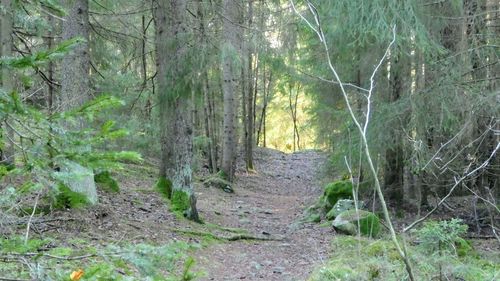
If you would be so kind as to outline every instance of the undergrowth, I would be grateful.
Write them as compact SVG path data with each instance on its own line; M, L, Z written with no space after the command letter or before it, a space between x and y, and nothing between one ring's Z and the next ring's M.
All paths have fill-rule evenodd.
M419 230L414 233L412 237L413 242L407 242L407 251L412 263L417 280L458 280L471 281L496 280L500 275L500 256L495 259L485 258L473 249L470 242L461 237L467 228L457 220L438 222L428 222ZM385 280L389 281L409 280L402 261L392 242L388 239L373 240L368 238L338 235L332 240L332 247L333 257L311 275L309 281L329 281L340 280L344 281L355 280Z
M146 244L126 245L112 245L102 248L97 248L87 245L82 249L67 247L52 247L54 239L31 239L26 242L20 237L0 238L0 280L33 280L56 281L71 281L70 275L74 272L83 271L80 281L94 281L111 280L124 281L128 280L181 281L193 280L202 274L192 271L195 261L187 254L192 250L197 249L199 245L182 242L175 242L160 246Z

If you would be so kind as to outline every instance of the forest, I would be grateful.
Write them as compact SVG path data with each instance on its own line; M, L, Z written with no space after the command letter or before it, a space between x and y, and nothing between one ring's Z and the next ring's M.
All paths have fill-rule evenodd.
M308 281L361 280L467 280L500 280L500 15L500 0L149 0L2 0L0 7L0 281L150 280L155 281L222 280Z

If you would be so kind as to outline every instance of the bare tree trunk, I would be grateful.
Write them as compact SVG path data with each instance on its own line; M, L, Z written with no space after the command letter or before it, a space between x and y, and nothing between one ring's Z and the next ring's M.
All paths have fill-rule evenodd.
M245 150L246 158L246 170L254 170L253 157L254 135L254 98L253 55L255 48L251 43L247 46L248 56L247 60L248 65L247 72L247 96L246 107L247 105L246 113L247 111L246 120ZM253 23L253 0L248 0L248 27L251 28ZM253 40L248 40L251 42Z
M270 94L272 82L272 76L273 78L272 72L270 73L269 78L267 82L267 87L265 79L266 75L265 70L264 68L264 73L263 78L264 76L263 87L264 88L263 95L263 105L261 113L260 122L258 132L258 140L261 133L263 137L263 139L262 143L263 147L266 147L266 126L267 108L269 101Z
M80 37L87 41L81 43L73 50L63 58L62 64L64 68L61 74L61 108L65 110L72 108L78 107L89 101L91 96L89 71L90 67L89 44L88 46L89 33L88 0L64 0L67 15L63 23L62 40L68 40L76 37Z
M193 139L193 129L191 93L191 80L187 79L189 72L188 61L189 57L187 29L185 20L186 6L186 0L176 0L167 2L161 1L155 1L154 11L156 27L156 37L155 41L158 77L158 91L160 107L160 112L162 159L160 170L160 177L166 181L170 181L172 190L170 196L172 210L183 213L188 219L199 221L192 181Z
M236 91L239 73L237 64L235 62L238 56L238 27L235 25L238 21L238 7L236 1L230 0L223 0L223 31L224 35L223 44L223 52L222 75L223 80L222 87L224 96L223 100L224 106L224 124L222 162L221 168L227 180L233 181L235 172L237 140L236 116L237 100L237 95Z
M13 43L12 39L13 25L13 13L12 0L2 0L2 7L0 19L0 33L1 51L0 55L3 57L12 55ZM14 149L12 129L7 128L2 128L3 124L0 123L0 141L6 144L0 151L0 163L9 166L14 165L15 161L14 160L15 153ZM10 94L14 89L14 83L11 71L6 67L2 67L1 74L1 85L4 91ZM6 120L0 120L2 122Z
M216 147L216 139L214 129L214 117L213 112L211 108L211 100L208 79L206 71L204 74L203 83L204 104L205 120L206 136L209 140L209 156L208 154L209 162L209 167L212 173L217 173L217 155L215 145Z
M389 133L394 141L385 152L385 161L384 184L388 198L392 203L402 207L404 191L403 189L404 169L403 156L402 139L398 123L393 123L387 133ZM402 59L403 54L396 54L392 64L391 65L391 84L390 95L388 99L389 104L396 102L403 96L403 80L410 77L403 76L405 72L404 69L406 66Z
M148 78L147 75L147 53L146 49L147 33L148 26L146 24L146 18L143 14L141 20L142 24L142 28L141 49L141 70L142 80L143 78L141 89L141 93L146 90ZM144 111L145 117L147 120L151 120L151 110L152 108L151 97L149 94L146 98L146 103L144 107Z

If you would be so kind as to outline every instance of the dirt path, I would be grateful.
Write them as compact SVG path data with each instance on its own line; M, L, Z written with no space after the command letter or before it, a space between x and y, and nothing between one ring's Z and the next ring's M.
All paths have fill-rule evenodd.
M235 189L237 193L223 196L206 196L202 193L214 191L209 189L198 194L200 212L206 220L223 226L243 228L256 235L266 235L270 237L283 237L283 241L238 241L213 245L200 251L196 256L199 266L208 274L201 280L306 280L313 268L324 261L328 255L327 251L333 232L330 228L311 224L294 225L306 207L322 193L318 182L320 166L325 159L323 155L313 151L287 154L271 150L260 150L255 154L257 173L251 174L243 172L239 174Z

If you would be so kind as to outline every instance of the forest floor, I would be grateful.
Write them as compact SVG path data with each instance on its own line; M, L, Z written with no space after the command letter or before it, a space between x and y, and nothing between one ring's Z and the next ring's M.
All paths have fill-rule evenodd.
M317 224L297 224L303 211L322 194L321 172L326 156L321 152L309 151L286 154L275 150L258 148L255 154L256 172L248 174L242 166L238 167L234 193L227 193L220 189L205 186L199 181L195 186L199 212L206 224L198 224L177 217L169 211L164 198L152 188L157 178L157 172L153 165L127 165L129 170L115 174L120 184L120 194L100 193L100 203L95 207L79 210L58 211L47 218L34 219L32 228L35 233L54 238L57 244L52 247L79 247L74 243L75 238L91 242L93 246L104 247L110 244L128 244L148 243L160 245L175 241L182 241L202 245L189 254L196 260L195 271L203 272L202 277L196 280L264 280L269 281L306 280L314 268L328 259L331 239L335 231L329 227L322 227Z
M324 174L326 154L315 151L304 151L288 154L270 149L258 148L255 152L255 172L246 172L241 160L237 169L237 179L233 187L235 193L227 193L219 188L203 186L202 180L209 175L204 169L197 173L195 188L198 209L204 224L191 222L169 211L168 203L154 187L158 173L154 158L141 165L127 164L126 169L113 174L120 184L120 193L109 193L100 191L98 204L89 208L54 211L50 214L33 217L30 223L30 239L49 239L29 251L35 254L20 253L35 263L39 253L49 253L44 258L52 259L51 255L60 256L66 262L60 265L57 259L51 263L47 261L45 268L52 269L62 265L61 273L66 275L76 268L88 269L100 266L100 262L113 262L110 273L125 276L138 276L137 268L127 266L101 255L107 251L114 251L143 244L160 247L166 245L187 243L190 247L177 249L194 258L196 265L189 270L200 273L198 280L231 280L300 281L307 280L313 270L329 263L329 258L341 255L344 250L331 246L332 240L342 237L326 224L310 223L298 223L303 217L303 211L314 203L322 193L325 181L333 176ZM485 255L485 259L497 265L499 249L495 239L473 239L474 248ZM174 257L173 269L162 270L168 275L182 275L186 259L184 254L181 258ZM455 208L454 214L466 219L471 214L470 207L458 202L451 202ZM12 276L13 270L18 270L15 264L2 263L0 254L0 280L3 275ZM403 223L414 219L415 214L407 212L404 217L393 220L398 230ZM23 217L16 232L24 237L27 219ZM449 212L436 212L435 219L448 218ZM20 271L20 275L11 277L23 277L28 276L26 271ZM64 247L72 250L65 252ZM386 267L383 262L379 266ZM339 252L333 253L334 248Z

